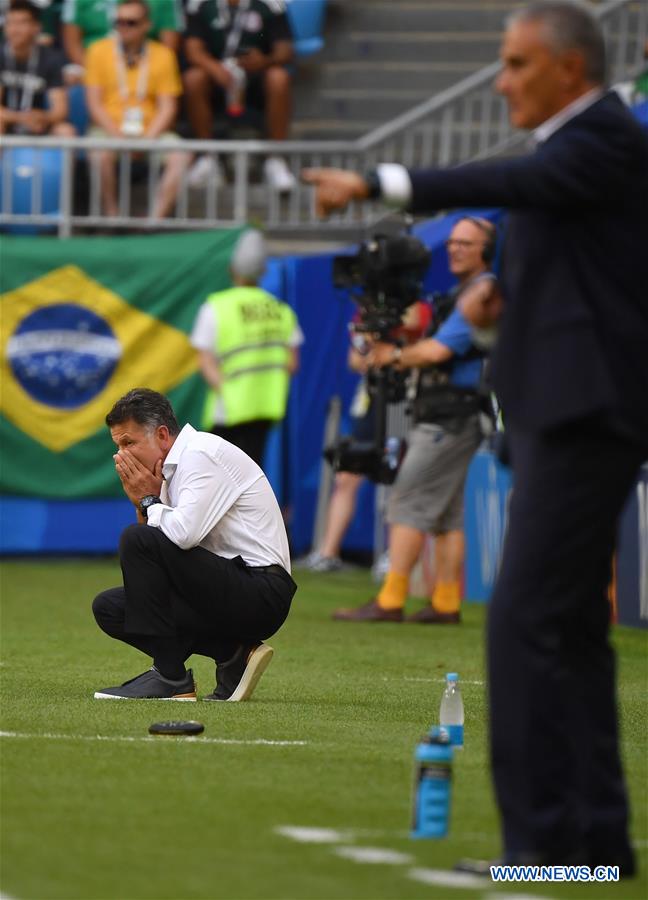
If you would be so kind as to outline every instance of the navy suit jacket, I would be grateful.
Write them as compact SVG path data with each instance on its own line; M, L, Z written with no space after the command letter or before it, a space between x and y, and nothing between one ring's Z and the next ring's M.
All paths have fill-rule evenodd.
M502 206L511 210L507 221L501 281L506 307L492 366L493 382L508 421L525 429L542 430L590 416L600 416L648 443L648 137L615 94L610 92L558 130L532 154L518 158L477 162L448 169L411 171L413 212L464 206Z

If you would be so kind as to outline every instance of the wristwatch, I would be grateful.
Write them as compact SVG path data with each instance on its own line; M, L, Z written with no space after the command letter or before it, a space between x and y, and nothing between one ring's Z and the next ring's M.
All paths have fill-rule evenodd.
M392 350L391 364L399 365L401 359L402 353L402 349L399 345L395 345Z
M155 495L146 495L140 500L138 505L140 511L145 519L147 519L148 513L148 509L153 505L162 503L161 498Z
M380 199L382 192L382 187L380 178L376 169L372 169L364 173L364 179L368 188L368 198L372 200Z

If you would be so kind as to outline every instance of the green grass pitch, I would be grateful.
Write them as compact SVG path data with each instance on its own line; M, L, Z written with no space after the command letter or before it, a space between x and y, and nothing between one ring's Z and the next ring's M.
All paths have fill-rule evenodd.
M481 605L467 605L461 628L333 623L329 617L333 607L367 600L373 588L365 571L324 576L297 572L300 587L288 623L273 640L276 656L249 704L94 701L93 691L129 678L148 667L146 658L98 632L89 605L96 592L121 582L117 561L68 561L8 561L2 564L2 892L12 898L108 898L114 900L149 898L287 898L395 898L495 898L499 896L641 900L647 896L648 822L647 632L616 628L624 758L630 786L641 878L614 884L429 885L411 878L414 870L442 871L463 855L489 859L500 850L486 755L483 641L485 610ZM445 671L460 672L466 710L466 748L455 759L451 835L444 841L413 841L408 837L413 754L416 741L436 719ZM206 725L199 739L146 738L151 721L182 717L196 718ZM299 842L279 832L281 827L334 829L333 843ZM361 862L344 856L349 847L398 852L393 862ZM201 693L213 690L213 668L205 658L192 661ZM254 742L259 740L301 742L287 745Z

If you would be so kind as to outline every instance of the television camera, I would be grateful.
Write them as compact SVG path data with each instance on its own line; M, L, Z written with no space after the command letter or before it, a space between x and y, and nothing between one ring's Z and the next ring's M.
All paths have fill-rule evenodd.
M390 236L378 234L362 244L355 255L335 257L333 261L333 282L336 287L346 289L359 308L359 319L354 328L379 340L398 344L394 334L401 324L405 311L421 298L423 280L431 261L431 252L420 240L408 234ZM345 471L364 475L376 483L392 484L406 449L404 440L386 436L386 421L387 405L402 400L405 394L404 375L389 366L372 371L368 380L374 419L374 438L368 443L345 438L323 452L335 471Z

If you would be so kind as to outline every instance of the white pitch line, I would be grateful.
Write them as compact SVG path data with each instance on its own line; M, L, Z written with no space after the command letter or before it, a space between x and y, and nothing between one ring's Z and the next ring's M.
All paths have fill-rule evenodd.
M444 684L446 680L444 678L432 677L424 677L402 676L401 680L408 682ZM460 679L460 684L467 685L485 686L485 681L473 680L466 680ZM393 678L382 677L382 682L393 682Z
M179 738L183 743L202 744L280 746L305 746L310 742L304 741L289 741L262 739L233 739L190 736L178 736L168 735L136 737L132 736L76 735L47 733L35 734L4 731L0 731L0 737L19 739L38 739L84 741L120 742L163 743L171 738Z
M341 857L362 864L375 864L404 865L411 864L413 857L409 854L404 853L387 848L377 847L345 846L338 846L332 849L332 852Z
M442 870L423 868L412 868L406 874L409 879L429 885L433 885L461 889L477 888L482 889L489 886L489 879L468 873L453 872L448 870Z
M330 843L335 844L349 839L349 832L341 831L329 828L290 826L279 826L274 829L276 833L300 843L328 844Z
M480 900L552 900L545 895L539 895L535 894L533 895L521 893L499 893L494 892L484 895Z

